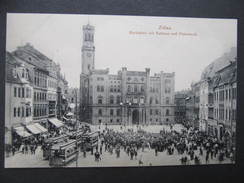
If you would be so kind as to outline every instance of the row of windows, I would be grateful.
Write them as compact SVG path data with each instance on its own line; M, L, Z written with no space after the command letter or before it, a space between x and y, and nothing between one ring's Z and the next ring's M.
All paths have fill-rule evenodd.
M133 78L133 81L131 77L129 77L128 76L127 81L131 82L129 81L138 82L140 80L142 83L145 79L146 78L142 77L140 79L136 77Z
M57 82L50 80L48 80L48 86L49 88L53 88L56 89L57 87Z
M34 101L46 101L47 99L46 93L40 92L34 92Z
M35 71L35 73L34 82L35 86L46 88L47 88L47 75L45 75L45 74L41 72Z
M110 92L120 92L121 90L120 89L120 85L115 86L117 85L112 86L111 84L110 88Z
M215 119L226 120L236 120L236 111L235 109L229 110L225 109L227 110L221 109L214 109L214 113Z
M31 116L31 107L14 107L14 112L13 116L16 117L27 117Z
M97 81L104 81L104 78L102 77L97 77Z
M155 93L159 93L159 88L150 87L150 92Z
M165 93L171 93L171 88L165 88Z
M216 92L218 91L214 92L214 99L216 102L219 98L219 101L229 100L234 99L236 99L237 95L237 89L235 88L231 88L233 89L229 88L231 89L222 90L218 92Z
M25 98L31 98L31 88L27 87L14 87L14 97Z
M144 86L143 85L139 86L141 85L128 85L127 88L127 92L131 93L129 92L136 92L134 93L139 92L144 92L145 90L144 91Z
M104 92L104 86L97 85L97 92Z
M48 109L48 105L46 104L34 104L34 117L45 116L47 115Z

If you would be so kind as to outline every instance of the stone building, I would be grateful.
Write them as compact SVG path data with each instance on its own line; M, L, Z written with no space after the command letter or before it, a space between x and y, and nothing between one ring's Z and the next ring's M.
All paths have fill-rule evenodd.
M185 93L181 93L179 92L175 94L175 122L178 123L184 124L186 121L186 101L187 95Z
M61 75L60 70L60 66L34 48L33 46L27 43L26 45L17 47L18 48L11 53L7 52L6 57L6 98L5 108L6 116L5 123L8 130L5 131L10 131L11 138L17 135L22 136L26 134L34 134L35 135L46 132L49 126L48 119L51 118L56 118L58 101L58 81L62 80L64 86L61 88L68 88L68 83L62 76L61 80L58 76ZM10 75L14 73L18 73L13 76ZM14 91L13 96L12 93L12 86ZM64 92L67 89L63 89ZM14 114L14 117L11 115Z
M236 140L235 139L236 129L236 111L237 103L236 105L237 97L237 62L235 61L231 61L230 64L223 68L217 72L216 71L216 75L214 78L214 84L213 88L214 96L214 118L217 122L216 131L218 131L218 137L221 139L228 139L232 141Z
M146 67L145 71L129 71L125 66L115 74L109 74L109 69L95 69L94 27L88 24L88 25L83 26L83 44L81 52L82 52L82 72L80 76L80 120L96 124L102 123L125 124L151 124L174 123L174 93L175 79L174 81L175 73L165 73L161 71L153 76L150 76L150 69Z
M21 125L27 125L32 122L33 118L32 116L33 106L33 102L32 98L33 94L33 87L30 81L31 80L29 71L27 67L17 58L12 55L8 51L6 54L6 60L5 95L5 144L12 144L13 138L11 137L18 135L22 137L27 137L32 135L26 131Z

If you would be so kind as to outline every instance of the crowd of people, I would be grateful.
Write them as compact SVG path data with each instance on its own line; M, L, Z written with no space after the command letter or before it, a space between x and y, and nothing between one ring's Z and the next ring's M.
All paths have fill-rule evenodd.
M224 140L218 140L217 138L209 136L204 133L197 130L191 129L185 129L180 132L178 132L172 129L169 131L162 130L160 133L150 133L142 130L134 131L130 129L126 131L115 131L115 130L106 128L100 135L100 145L96 147L95 157L95 161L100 161L102 154L102 149L103 149L111 154L115 153L117 158L121 157L120 156L120 151L123 150L128 155L131 160L137 159L140 166L143 162L141 158L137 158L139 154L142 155L145 149L145 148L153 150L156 157L161 152L165 152L169 155L179 155L180 159L179 160L182 165L193 164L199 165L200 164L207 164L211 161L222 163L225 159L229 159L233 163L235 159L235 147L229 147Z

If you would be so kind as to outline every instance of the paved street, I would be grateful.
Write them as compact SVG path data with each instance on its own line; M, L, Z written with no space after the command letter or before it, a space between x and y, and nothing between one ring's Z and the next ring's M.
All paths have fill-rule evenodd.
M143 153L140 149L136 159L130 160L130 157L126 154L122 148L121 149L120 157L118 159L114 151L112 155L108 152L104 152L104 146L103 149L103 153L101 156L101 161L96 162L93 154L92 156L89 151L84 159L82 151L79 154L78 163L78 167L97 167L102 166L106 167L115 166L139 166L139 159L141 159L144 164L140 166L149 166L172 165L181 165L180 158L183 156L178 154L176 150L173 155L168 155L166 151L157 153L159 154L156 157L153 149L145 149ZM16 155L5 158L5 168L22 167L26 168L31 167L49 167L49 162L42 159L42 151L39 145L35 155L18 153ZM159 126L145 126L140 128L144 130L150 132L159 133L160 130L165 129L166 131L170 130L170 126L157 125ZM128 126L122 129L118 126L107 126L107 127L116 131L122 131L133 128L134 131L138 130L136 126ZM210 160L209 164L215 164L220 162L215 158ZM183 128L179 125L176 125L172 128L177 131L179 131ZM204 156L200 156L202 164L205 164L205 151L203 155ZM76 167L76 162L72 162L67 165L67 167ZM230 160L226 159L221 163L230 163ZM99 129L99 126L92 126L93 130ZM106 129L104 125L101 125L100 130ZM192 160L189 164L195 164ZM196 154L199 154L199 151L195 151Z

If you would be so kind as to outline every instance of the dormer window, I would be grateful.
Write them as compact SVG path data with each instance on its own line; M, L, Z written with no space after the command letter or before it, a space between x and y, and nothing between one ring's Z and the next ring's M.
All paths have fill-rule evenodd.
M16 78L17 78L17 72L15 67L13 70L13 77Z

